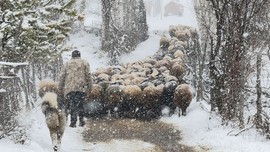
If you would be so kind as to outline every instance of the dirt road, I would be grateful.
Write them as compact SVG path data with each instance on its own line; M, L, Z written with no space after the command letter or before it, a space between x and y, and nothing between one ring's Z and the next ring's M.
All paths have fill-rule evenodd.
M181 144L181 132L175 129L170 125L156 120L150 121L143 121L127 119L102 119L98 120L88 120L85 131L83 133L83 139L87 142L97 143L102 142L109 142L116 139L123 140L138 140L149 143L153 144L155 148L144 152L196 152L193 148Z

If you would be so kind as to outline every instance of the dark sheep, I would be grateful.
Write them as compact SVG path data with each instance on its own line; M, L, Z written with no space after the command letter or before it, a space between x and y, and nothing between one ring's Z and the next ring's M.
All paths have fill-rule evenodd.
M164 86L164 92L162 98L162 104L161 102L162 107L168 107L169 109L169 116L171 116L174 112L176 108L176 107L173 101L174 94L175 90L178 85L177 81L171 80L173 81L166 82Z
M87 102L84 103L84 111L86 116L91 117L100 117L104 115L105 115L104 102L104 89L101 85L97 84L93 84L91 89L87 94Z

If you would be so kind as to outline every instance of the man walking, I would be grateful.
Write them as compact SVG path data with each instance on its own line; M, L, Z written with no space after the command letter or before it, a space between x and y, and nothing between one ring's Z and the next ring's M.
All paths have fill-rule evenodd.
M71 120L70 127L76 127L77 119L77 115L79 118L79 126L83 126L85 125L84 118L84 110L83 105L85 100L86 94L91 88L92 84L92 80L90 72L90 66L88 62L82 59L81 60L81 56L80 51L76 50L72 52L72 58L64 64L64 65L61 71L59 79L59 89L62 94L65 98L66 99L66 103L67 105L68 103L71 116Z

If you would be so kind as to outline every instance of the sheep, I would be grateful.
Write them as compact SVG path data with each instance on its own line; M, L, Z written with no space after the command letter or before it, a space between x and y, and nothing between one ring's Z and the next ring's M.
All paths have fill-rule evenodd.
M125 79L124 80L124 85L128 85L132 84L132 80L129 78Z
M161 73L166 72L164 71L168 70L168 68L164 66L160 66L162 67L158 68L158 71Z
M170 25L169 28L169 34L171 37L175 37L175 32L177 31L177 27L173 25Z
M44 80L40 81L39 85L39 89L38 92L40 97L42 97L48 92L53 92L59 95L61 95L58 93L60 93L58 89L58 83L53 81L54 80L47 79L49 80Z
M149 58L145 58L142 62L146 63L150 63L151 65L155 65L156 61L155 59L148 57Z
M189 30L192 29L188 26L179 24L177 25L172 25L168 28L174 28L176 32L177 31Z
M112 69L112 67L107 67L109 68L99 68L93 73L97 76L101 74L105 74L109 75Z
M146 78L145 80L138 85L141 89L142 90L148 86L153 86L153 83L148 80L150 79Z
M156 68L152 68L152 73L150 74L151 78L155 78L160 74L158 70Z
M179 111L178 115L179 117L181 116L180 109L181 109L183 117L184 116L186 116L186 110L187 108L190 104L192 100L192 95L193 97L191 90L190 91L190 86L187 84L182 84L178 85L175 89L173 100L174 103L176 107L180 108Z
M171 66L171 71L172 75L176 77L177 78L179 79L177 80L181 80L183 78L185 71L185 69L182 64L174 63L176 64L173 64L172 68Z
M110 83L110 81L107 81L103 80L99 81L95 80L94 83L100 85L105 91L107 89Z
M139 110L138 113L139 118L143 118L147 120L151 118L156 118L160 116L161 112L161 108L160 104L163 93L164 84L158 86L150 85L144 88L142 94L142 100L139 101L141 101L140 104L141 105Z
M168 52L171 54L173 54L175 51L176 50L174 45L170 45L168 48Z
M168 68L171 66L171 62L169 60L163 59L158 61L157 61L155 65L156 68L161 68L159 67L164 66Z
M179 57L176 58L172 60L171 61L171 65L173 65L177 63L178 64L184 65L183 64L183 59Z
M138 85L143 82L146 78L144 77L136 77L130 81L132 82L132 83L136 85Z
M87 102L84 103L84 111L86 116L91 117L99 117L103 115L101 114L105 114L104 105L104 89L101 85L97 84L93 84L91 89L87 93Z
M132 118L136 117L135 116L136 108L138 107L140 99L141 99L142 91L140 87L136 85L128 85L123 87L123 102L122 102L119 110L123 115L121 116L126 116Z
M133 77L133 79L137 77L146 77L146 72L145 71L141 71L139 72L134 72L131 74Z
M124 80L127 79L133 79L134 77L132 74L128 73L124 74L123 73L122 77Z
M178 84L177 80L169 80L171 81L167 81L164 86L164 92L162 98L162 104L161 102L162 108L168 107L169 109L169 116L171 116L174 112L176 108L175 104L174 104L173 100L175 89L178 85Z
M170 46L172 46L176 44L179 40L175 37L172 37L170 42Z
M156 86L163 84L164 84L165 80L164 81L164 76L161 74L159 74L156 78L152 80L152 83Z
M110 80L110 76L108 74L102 73L103 74L99 74L96 78L97 81L109 81Z
M139 86L135 85L126 85L128 86L124 86L123 89L124 99L127 100L135 100L139 98L139 97L142 93L142 91Z
M160 48L164 49L167 48L168 48L170 40L170 39L165 36L163 36L160 38L160 42L159 45L160 43Z
M169 54L167 55L166 55L162 58L165 60L172 60L172 58L173 56Z
M122 93L123 89L123 86L121 85L109 85L105 92L105 103L106 111L107 109L110 115L112 111L113 112L117 112L118 110L118 108L121 103L123 99Z
M173 81L178 81L178 78L174 77L176 76L171 75L168 73L163 72L162 74L164 78L165 83L166 82Z
M176 52L174 51L180 50L184 50L187 46L187 42L183 42L178 40L175 42L171 43L171 44L168 48L168 52L169 54L173 54Z
M179 41L176 41L174 45L175 47L175 49L181 50L185 50L183 49L187 48L188 44L188 41L183 41L177 40Z
M138 71L142 71L142 67L143 68L141 65L137 64L134 64L131 66L132 68L133 69L138 72Z
M152 68L153 67L149 68L143 68L143 72L144 71L146 76L152 73L152 69L151 71Z
M190 37L195 34L193 33L196 33L196 30L184 25L171 25L169 28L169 33L171 37L176 37L180 40L186 41L189 39L186 39Z
M170 70L168 69L164 71L163 70L162 74L166 74L169 75L170 74Z
M184 42L188 41L191 35L190 31L186 30L184 31L177 31L176 30L175 35L179 41L183 41Z
M183 51L179 50L178 50L173 54L174 58L178 58L183 59L185 55L184 55Z
M118 79L120 80L111 80L110 83L112 85L124 85L125 83L126 82L122 79Z
M153 105L155 105L158 100L157 95L158 97L158 92L156 92L156 87L153 85L151 85L146 87L143 89L142 100L143 98L142 103L145 105L143 106L150 107Z
M118 74L115 74L111 76L111 81L115 81L120 80L122 79L122 75Z
M154 66L152 64L148 63L143 63L142 67L143 65L143 68L152 68Z
M97 101L102 102L104 101L103 96L104 98L104 89L101 85L97 84L93 84L91 89L90 89L88 93L87 91L87 99L93 101Z
M111 66L111 70L107 73L109 75L120 74L124 68L116 66L112 67Z
M162 56L164 56L167 52L169 46L170 40L170 39L165 36L162 36L160 40L160 48L158 52L156 53Z

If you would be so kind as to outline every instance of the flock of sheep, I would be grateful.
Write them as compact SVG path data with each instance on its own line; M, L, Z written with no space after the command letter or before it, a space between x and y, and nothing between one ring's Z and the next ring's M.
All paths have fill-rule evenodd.
M178 115L186 115L186 110L190 103L194 95L191 90L190 85L185 83L182 78L185 74L185 69L184 60L185 54L184 50L188 47L188 42L196 33L196 31L190 27L181 25L174 26L171 26L169 30L170 37L163 36L160 40L160 49L154 56L146 58L140 61L119 66L97 69L93 75L93 85L87 96L88 96L88 104L93 105L92 103L96 103L95 106L100 106L96 112L90 112L89 115L100 115L101 113L113 115L113 116L143 119L148 119L157 118L161 115L162 108L166 106L170 108L170 115L174 113L177 106L181 110Z

